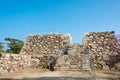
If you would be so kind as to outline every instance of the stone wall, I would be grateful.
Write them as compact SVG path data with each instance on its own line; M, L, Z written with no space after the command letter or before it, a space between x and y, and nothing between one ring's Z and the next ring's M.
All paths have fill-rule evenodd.
M44 35L38 35L28 36L24 45L20 53L21 54L1 54L0 61L0 73L9 73L14 72L27 68L34 68L32 67L42 68L44 63L50 64L48 63L52 61L48 59L50 56L58 57L57 62L61 61L58 59L61 59L59 52L62 52L63 57L65 56L64 54L68 48L71 44L71 36L69 34L65 35L61 34L48 34ZM75 51L71 49L72 50L69 50L68 54L67 54L69 58L69 60L68 60L70 64L69 65L69 66L72 72L73 70L73 68L71 67L76 66L74 69L79 67L79 64L77 64L79 59L76 54L74 57L74 53L71 51ZM59 65L59 63L56 63L58 64L55 66L57 70L59 67L57 65ZM77 62L73 65L72 64L73 62ZM64 66L65 65L61 65L63 69ZM75 56L77 58L74 61ZM72 55L69 54L71 53ZM60 70L62 69L59 69L59 71ZM48 57L45 57L46 56Z
M84 45L88 47L87 48L91 50L93 54L94 53L103 54L105 53L109 54L113 53L116 54L120 53L120 46L118 42L117 41L116 36L115 38L115 34L112 30L111 32L90 32L86 34L85 34L84 38L83 42L84 40Z
M0 74L5 73L10 73L19 71L27 68L32 68L40 66L39 65L39 61L40 63L39 59L35 58L30 55L15 54L10 54L2 53L4 54L0 54Z
M107 31L109 32L92 32L86 33L84 34L84 38L83 43L85 47L86 45L86 49L87 48L89 53L91 53L93 58L95 59L94 62L97 67L98 67L98 66L102 68L103 65L103 67L105 66L105 62L103 62L109 60L109 59L108 55L113 54L111 55L116 55L120 54L120 45L117 40L115 35L114 31L109 31L111 32Z
M38 54L45 55L43 54L47 55L45 54L51 54L49 55L55 54L60 50L64 51L64 50L71 42L71 36L68 34L46 34L42 35L31 35L26 38L26 42L23 47L20 53L23 54L30 54L35 55L33 54Z
M87 70L91 70L90 66L90 62L88 61L90 61L90 57L86 50L83 46L84 45L77 44L73 44L69 47L71 48L69 49L67 54L62 54L58 56L57 62L55 68L56 66L56 70L63 71L78 71Z
M48 59L51 56L55 57L56 62L55 66L55 70L64 71L76 71L87 70L91 70L91 66L90 65L92 61L91 62L91 57L94 57L94 59L97 54L98 56L97 66L103 65L103 61L101 60L102 58L106 59L108 58L104 55L112 54L116 54L115 55L120 53L120 46L116 40L114 32L113 31L111 32L93 32L85 33L84 37L83 44L71 44L71 36L68 34L54 34L36 35L32 35L28 36L24 45L20 53L21 54L0 54L0 73L9 73L14 72L27 68L34 68L32 67L42 68L43 66L42 64L48 63L52 61ZM102 57L98 57L100 56L102 55ZM48 57L45 57L46 56Z

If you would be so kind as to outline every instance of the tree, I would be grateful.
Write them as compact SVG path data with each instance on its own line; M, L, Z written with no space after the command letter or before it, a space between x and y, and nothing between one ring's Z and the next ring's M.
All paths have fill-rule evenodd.
M106 65L108 65L110 70L111 70L112 67L115 67L115 64L119 62L120 62L120 54L115 55L111 54L109 56L108 54L109 60L106 61Z
M21 40L13 38L5 38L5 41L9 41L8 45L9 49L7 49L7 52L12 53L19 53L21 49L24 44L25 43Z
M0 53L5 51L2 49L4 48L3 44L5 43L0 42Z
M110 35L109 42L110 47L111 45L112 53L108 55L108 59L109 58L106 62L106 65L108 65L110 70L111 68L116 66L114 65L119 62L120 62L120 35L117 36L117 40L113 34L111 37Z

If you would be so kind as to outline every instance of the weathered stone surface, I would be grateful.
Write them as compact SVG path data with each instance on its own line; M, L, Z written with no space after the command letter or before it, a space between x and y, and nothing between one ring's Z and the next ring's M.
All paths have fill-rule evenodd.
M55 54L60 50L64 50L71 42L71 36L68 34L47 34L43 35L32 35L27 37L26 42L21 51L21 54Z
M105 53L110 54L115 52L120 53L120 47L119 43L118 43L114 33L113 31L109 32L90 32L86 34L85 33L84 40L83 39L84 43L82 43L86 46L88 46L86 47L92 51L92 53L98 54L102 53L103 55Z
M74 44L70 46L71 48L72 49L68 50L68 54L64 55L64 54L59 55L57 61L55 68L56 66L56 70L65 71L69 71L67 70L71 71L75 71L88 70L92 70L90 68L90 64L89 59L90 59L88 54L86 50L82 45L78 44Z
M34 66L35 67L36 67L40 64L36 62L38 62L39 61L34 61L33 62L34 58L31 58L31 55L27 55L15 54L7 54L3 53L5 54L0 54L1 55L2 55L0 59L0 73L9 73L18 71L26 68L30 68Z
M110 31L112 32L92 32L86 33L84 34L84 38L83 42L84 46L86 46L89 51L89 53L90 53L94 54L95 58L94 56L95 61L94 62L97 66L101 66L102 67L101 65L103 65L106 63L104 61L108 60L108 55L112 54L117 55L120 53L120 45L117 40L115 36L115 35L114 31Z
M55 70L64 71L64 70L68 71L76 71L87 70L91 70L91 62L93 62L95 63L94 67L97 66L105 65L104 60L108 60L108 56L105 56L112 53L116 55L116 54L120 53L120 46L116 40L114 32L91 32L86 34L85 34L83 42L83 44L71 44L71 37L70 35L58 34L52 34L38 35L34 35L28 36L24 45L20 53L22 54L0 54L0 73L10 73L14 72L27 68L41 68L46 67L45 64L49 65L49 64L54 61L49 58L52 56L56 64L55 65ZM118 66L117 63L116 65Z

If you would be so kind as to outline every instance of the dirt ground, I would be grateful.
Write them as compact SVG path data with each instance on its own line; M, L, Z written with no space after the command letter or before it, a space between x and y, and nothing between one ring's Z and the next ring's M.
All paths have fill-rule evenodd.
M92 72L85 71L77 72L79 71L74 72L68 71L61 71L63 72L57 71L50 71L46 70L34 69L27 69L14 73L12 73L0 74L0 80L120 80L120 71L90 71Z

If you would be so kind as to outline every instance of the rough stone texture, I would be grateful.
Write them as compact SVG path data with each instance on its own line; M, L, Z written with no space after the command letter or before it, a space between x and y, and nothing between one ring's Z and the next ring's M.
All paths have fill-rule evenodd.
M82 45L78 44L73 44L69 47L71 47L71 49L69 49L67 54L62 54L58 56L57 62L55 68L56 66L56 70L67 71L76 71L87 70L91 70L90 67L90 61L89 63L90 59L89 61L90 58L89 53L88 55L86 50Z
M73 71L78 70L76 71L81 70L90 70L89 60L88 55L84 50L86 50L82 48L84 47L78 44L72 44L71 40L71 36L69 34L65 35L67 34L47 34L45 35L38 35L28 36L26 42L21 51L21 54L26 54L37 55L35 54L46 56L54 56L56 60L56 62L55 69L58 70L68 70ZM40 58L41 64L47 64L45 65L49 64L50 59L49 61L46 57L46 59L42 57Z
M40 65L41 63L40 58L43 58L43 56L36 55L36 56L21 54L9 54L3 53L1 54L0 55L1 55L0 58L0 74L6 73L10 73L19 71L29 68L33 68L31 69L36 68L40 68L38 69L42 68L42 65Z
M56 55L56 53L60 50L64 51L64 50L71 42L71 36L68 34L47 34L43 35L31 35L27 37L26 42L23 47L20 53L23 54L30 54L34 55L35 54L39 54L43 55L46 54L44 55L49 54L51 55L54 54Z
M117 40L113 31L109 32L90 32L85 34L83 42L84 40L84 43L83 43L88 49L92 51L92 53L97 54L106 54L104 53L108 54L112 54L111 53L117 54L120 53L120 46Z
M31 67L31 60L30 62L31 58L32 57L24 55L22 56L23 55L13 54L1 54L0 61L0 73L8 73L13 72L26 68Z
M55 57L56 62L55 69L56 70L65 71L63 70L70 71L76 71L87 70L91 70L91 66L90 65L92 61L91 60L91 58L95 59L97 54L97 61L92 60L96 63L95 66L97 65L98 66L105 65L105 62L104 64L102 58L103 57L104 60L108 59L106 55L111 54L115 54L115 55L120 53L120 46L116 40L114 32L113 31L111 32L92 32L86 33L84 37L83 44L71 44L71 37L68 33L67 35L61 34L52 34L38 35L34 35L28 36L24 45L20 53L21 54L0 54L0 73L6 73L15 72L25 68L34 68L32 67L42 68L43 66L42 64L46 63L49 64L49 57L51 56ZM99 56L101 56L102 54L102 57ZM45 57L46 56L48 57Z
M92 58L94 58L93 62L94 62L96 67L101 67L101 69L103 65L103 67L105 66L105 62L103 62L109 60L108 55L113 54L111 55L116 55L120 54L120 46L115 36L115 35L114 31L110 31L112 32L93 32L85 33L84 36L84 41L83 39L84 43L83 41L84 47L85 45L88 50L88 52L92 54Z

